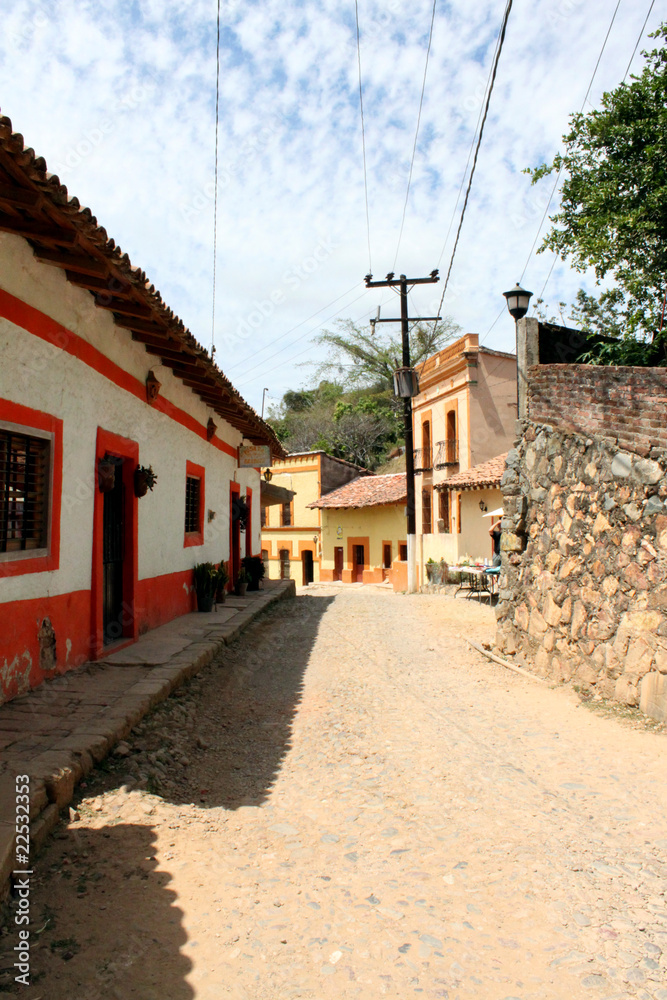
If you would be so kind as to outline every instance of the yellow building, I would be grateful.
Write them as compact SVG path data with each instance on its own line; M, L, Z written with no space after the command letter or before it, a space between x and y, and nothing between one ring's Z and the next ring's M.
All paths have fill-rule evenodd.
M444 488L449 479L504 455L513 444L517 411L515 355L480 347L477 334L467 334L418 366L420 392L413 400L413 424L415 455L415 487L417 562L423 566L429 558L454 565L464 553L479 559L488 556L488 522L481 521L481 512L477 506L477 519L473 518L472 500L464 495L466 491ZM499 495L494 499L493 491L488 497L480 495L475 501L485 503L489 510L501 505ZM486 543L483 534L484 524L487 532Z
M292 491L294 495L291 501L279 504L261 506L262 541L262 554L269 579L293 578L298 586L320 581L322 524L320 510L312 507L312 503L351 480L372 474L363 468L341 459L335 458L321 450L292 454L274 464L271 470L271 485Z
M321 513L322 549L320 576L321 581L339 581L347 583L381 583L388 580L396 589L405 589L407 579L406 498L406 473L365 477L354 480L309 505L313 509Z
M502 509L503 497L499 486L505 467L506 453L452 476L436 485L435 490L440 497L445 490L449 495L446 506L456 508L456 533L446 533L444 543L449 555L440 556L450 565L454 565L466 556L474 560L483 559L493 560L493 547L489 532L490 525L496 518L489 519L489 514Z

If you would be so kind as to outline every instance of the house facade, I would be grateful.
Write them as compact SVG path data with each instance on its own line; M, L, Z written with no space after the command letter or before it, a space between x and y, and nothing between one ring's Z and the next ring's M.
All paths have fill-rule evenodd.
M350 583L381 583L387 581L396 589L405 589L407 582L407 542L405 509L406 497L406 477L404 473L357 478L308 505L321 513L322 553L320 575L322 581Z
M514 438L517 413L516 355L489 349L479 345L478 334L466 334L418 366L420 392L413 400L413 428L415 452L415 491L417 547L417 561L422 567L430 559L455 563L478 536L481 544L481 528L464 524L470 502L461 491L442 488L449 479L492 460L509 450ZM488 554L484 545L482 550L467 553L482 558ZM471 531L467 543L460 537Z
M324 450L291 454L273 464L271 486L291 491L295 496L288 502L262 505L262 552L269 579L293 578L298 586L321 580L322 537L322 520L320 510L312 506L315 501L353 479L371 474L364 469L347 461L329 456Z
M244 554L260 554L259 470L238 468L241 443L268 444L276 457L285 454L271 430L242 398L148 282L144 273L133 267L87 209L81 206L12 131L9 119L0 119L0 472L0 701L7 700L51 677L134 641L140 634L194 608L192 565L201 561L228 562L233 578ZM235 513L238 497L245 497L249 511L245 531ZM157 477L149 490L138 471L149 468Z
M454 565L467 558L474 560L492 560L494 553L489 531L491 524L502 517L503 496L500 487L507 455L503 454L448 478L434 486L440 504L440 494L445 491L449 494L443 506L447 510L455 510L457 532L445 532L444 550L448 554L441 556L450 565ZM499 514L490 520L488 515L495 511Z

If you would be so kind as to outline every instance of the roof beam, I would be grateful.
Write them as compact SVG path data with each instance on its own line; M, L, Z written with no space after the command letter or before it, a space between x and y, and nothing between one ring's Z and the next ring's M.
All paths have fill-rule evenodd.
M0 202L11 206L34 207L39 200L40 196L37 191L3 183L0 183Z
M19 216L10 216L0 213L0 230L18 235L28 239L40 241L56 245L73 246L77 240L77 235L75 231L64 230L25 220Z
M76 272L77 271L66 270L66 274L67 280L76 285L84 288L92 292L99 292L102 296L111 294L118 298L130 298L133 293L132 286L124 283L115 277L111 275L105 278L97 277Z
M62 253L57 251L40 248L35 248L35 257L41 262L73 271L88 274L104 276L108 273L107 263L94 257L81 254Z
M137 318L149 318L153 315L153 311L147 306L139 303L131 299L124 299L115 297L111 293L103 294L96 293L94 296L96 306L116 312L124 316L129 316Z

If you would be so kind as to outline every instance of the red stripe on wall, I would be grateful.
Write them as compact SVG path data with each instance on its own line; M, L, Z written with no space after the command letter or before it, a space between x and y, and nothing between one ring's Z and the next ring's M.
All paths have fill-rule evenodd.
M103 354L98 349L45 314L0 288L0 315L21 328L71 355L102 375L117 386L145 402L146 398L145 385ZM158 397L152 407L207 441L207 427L199 423L191 415L163 397ZM214 435L210 443L229 456L238 459L238 449Z

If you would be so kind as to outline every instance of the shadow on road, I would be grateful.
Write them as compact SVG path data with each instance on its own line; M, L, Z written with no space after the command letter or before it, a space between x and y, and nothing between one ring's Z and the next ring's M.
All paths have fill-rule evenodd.
M182 923L182 911L174 905L175 893L167 887L172 877L159 870L155 855L155 835L150 826L121 824L100 829L82 828L68 831L64 841L53 841L39 860L34 885L36 908L32 916L30 987L15 983L11 950L18 940L12 930L3 938L0 956L0 991L26 1000L120 1000L191 1000L196 995L185 979L193 966L189 958L180 953L188 938ZM47 894L40 890L40 883L48 887Z

